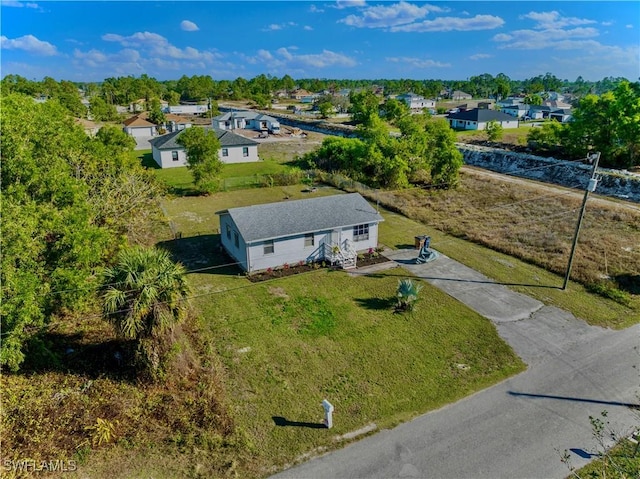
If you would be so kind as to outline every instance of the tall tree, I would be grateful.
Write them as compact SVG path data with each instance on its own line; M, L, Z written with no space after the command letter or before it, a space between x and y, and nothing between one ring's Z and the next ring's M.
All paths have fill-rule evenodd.
M185 129L178 137L177 142L186 149L187 157L187 166L193 175L196 186L207 193L215 190L214 180L222 169L222 163L218 155L221 146L216 134L214 131L196 127Z
M359 92L352 91L349 96L351 104L350 111L354 122L358 124L368 125L375 114L377 117L379 109L379 98L370 90L366 89Z

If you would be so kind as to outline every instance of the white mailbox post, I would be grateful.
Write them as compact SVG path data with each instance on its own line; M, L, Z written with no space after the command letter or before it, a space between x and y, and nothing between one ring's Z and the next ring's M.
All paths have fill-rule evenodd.
M325 414L324 423L327 428L332 428L333 422L332 417L332 413L334 409L334 406L325 399L325 400L322 401L322 405L325 411Z

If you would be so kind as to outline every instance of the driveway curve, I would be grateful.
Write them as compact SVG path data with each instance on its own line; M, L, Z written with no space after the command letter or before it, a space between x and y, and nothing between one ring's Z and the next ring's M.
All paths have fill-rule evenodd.
M580 467L590 461L597 449L592 437L589 416L597 416L606 409L612 429L625 433L632 424L638 424L638 394L640 390L639 355L640 324L620 332L589 325L565 311L549 306L494 282L483 275L443 255L431 263L416 265L414 250L397 250L385 254L412 273L436 286L493 321L500 335L529 366L525 372L457 402L418 417L391 430L384 430L341 449L279 473L273 478L320 479L375 478L485 478L534 479L567 477L570 472L560 459L563 451L569 451L573 465Z

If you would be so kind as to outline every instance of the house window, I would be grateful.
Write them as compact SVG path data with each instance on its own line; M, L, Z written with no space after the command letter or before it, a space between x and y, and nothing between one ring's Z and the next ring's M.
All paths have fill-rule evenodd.
M249 155L249 151L248 147L243 147L243 157L248 157Z
M268 254L273 254L274 252L274 240L264 241L264 251L263 251L265 255Z
M178 155L178 151L172 151L172 159L173 161L177 161L179 160Z
M234 243L236 248L239 248L239 238L238 233L234 231Z
M310 234L305 234L304 242L304 246L307 247L309 247L314 246L315 242L314 241L314 234L312 233L308 233Z
M226 231L227 237L230 241L231 237L231 229L229 225L226 225Z
M224 157L228 157L228 148L223 148L222 151L222 156Z
M354 242L361 241L365 241L369 239L369 224L362 224L364 225L360 225L354 226L353 231L353 240Z

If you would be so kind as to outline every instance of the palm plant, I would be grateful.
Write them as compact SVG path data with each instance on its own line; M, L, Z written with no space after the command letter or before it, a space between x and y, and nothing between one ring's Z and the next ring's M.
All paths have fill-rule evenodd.
M103 312L107 320L113 325L117 335L122 338L134 340L138 347L138 359L156 369L159 363L157 342L162 335L185 318L188 308L186 300L189 290L185 276L185 269L181 264L173 262L168 252L155 248L132 247L122 250L114 266L104 271L102 285Z
M418 294L422 288L422 284L415 283L410 279L404 279L398 281L396 311L412 311L414 306L418 298Z

